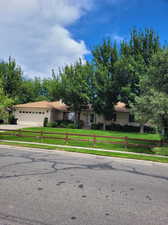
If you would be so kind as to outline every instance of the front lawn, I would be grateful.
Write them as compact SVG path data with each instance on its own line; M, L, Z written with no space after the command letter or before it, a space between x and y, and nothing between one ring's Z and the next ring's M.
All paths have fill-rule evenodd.
M23 130L28 130L39 131L43 130L45 132L58 132L67 133L65 132L72 133L85 134L94 135L111 136L120 137L124 137L126 136L130 138L136 138L147 139L156 140L160 140L160 136L157 134L151 134L145 133L143 134L139 133L121 132L115 131L111 131L93 130L76 129L60 128L55 128L41 127L43 128L38 127L35 127L31 128L26 128Z
M151 149L145 146L141 147L133 146L126 147L125 143L118 143L125 140L106 138L100 137L95 139L100 142L94 143L93 144L94 137L88 137L72 136L70 135L67 137L72 138L76 140L69 140L69 141L53 139L52 138L56 137L59 138L65 138L65 133L69 133L87 135L111 136L116 137L121 137L136 138L141 139L160 140L159 135L155 134L150 134L130 133L122 132L110 131L90 130L76 129L54 128L49 128L43 127L45 128L36 127L38 128L27 128L23 129L26 131L43 132L58 132L61 134L43 134L43 136L47 136L51 138L51 139L41 138L40 139L39 134L30 132L31 133L24 133L22 132L19 134L24 135L28 135L33 137L25 137L9 136L11 135L6 136L1 134L0 138L4 140L6 139L8 140L23 141L36 142L52 144L67 145L71 146L90 147L106 149L125 151L140 153L156 154L155 153L152 149ZM138 141L129 141L130 144L136 143L137 144L151 145L151 143L145 143ZM103 141L112 141L117 143L118 144L107 143L103 143ZM87 141L82 140L86 138Z

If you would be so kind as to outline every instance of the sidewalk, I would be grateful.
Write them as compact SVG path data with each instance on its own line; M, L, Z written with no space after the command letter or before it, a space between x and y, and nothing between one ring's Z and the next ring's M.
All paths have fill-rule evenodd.
M131 152L125 151L111 150L96 148L80 147L76 146L60 145L49 144L36 142L32 142L16 141L4 140L0 140L0 142L14 143L27 144L39 145L44 146L50 146L58 148L69 148L80 149L91 150L98 151L111 152L124 154L139 155L146 156L159 157L168 158L168 156L156 155L152 154L138 153Z

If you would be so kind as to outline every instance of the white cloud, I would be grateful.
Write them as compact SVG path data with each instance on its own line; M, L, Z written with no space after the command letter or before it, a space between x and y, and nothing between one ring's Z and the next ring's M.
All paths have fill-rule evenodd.
M113 34L112 37L112 39L118 42L120 42L124 40L124 37L121 36L117 34Z
M7 0L9 1L0 0L0 25L1 27L0 32L1 40L0 44L1 54L0 58L10 56L14 57L19 64L23 67L26 73L30 72L31 75L36 75L49 76L52 68L57 69L67 64L75 62L79 57L84 58L84 54L88 54L88 51L84 42L85 41L78 41L74 40L71 34L68 30L67 26L75 22L92 7L91 0L24 0Z

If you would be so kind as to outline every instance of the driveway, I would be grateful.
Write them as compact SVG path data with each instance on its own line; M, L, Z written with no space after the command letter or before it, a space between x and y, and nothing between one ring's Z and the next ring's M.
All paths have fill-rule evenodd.
M0 224L4 225L114 225L164 225L168 224L168 165L156 163L122 159L118 159L58 151L38 150L28 148L0 146Z
M16 130L24 128L34 127L32 126L36 127L37 125L28 124L20 125L19 124L15 125L4 124L0 125L0 131L1 129L6 130Z

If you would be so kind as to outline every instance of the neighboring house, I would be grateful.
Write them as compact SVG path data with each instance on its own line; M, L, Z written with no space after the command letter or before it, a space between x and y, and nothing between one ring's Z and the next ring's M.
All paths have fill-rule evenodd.
M43 126L44 119L47 118L48 122L53 122L56 120L62 120L67 119L67 117L68 107L61 101L52 102L44 101L39 101L41 102L36 102L24 104L16 105L14 107L14 115L16 119L17 117L17 123L20 124L30 124L39 126Z
M80 114L80 119L84 121L85 122L85 126L89 128L90 126L91 128L91 124L106 123L106 125L110 125L112 123L123 125L138 126L140 125L134 121L134 116L130 114L129 110L126 106L126 104L122 102L118 102L115 107L115 114L114 112L113 120L109 121L105 121L102 115L99 115L92 111L91 106L90 104L87 109L83 110L82 111L81 116Z
M18 105L14 105L14 114L16 119L17 117L17 123L20 124L28 124L33 125L42 126L45 118L47 118L48 122L53 122L57 120L74 120L74 113L69 111L68 110L68 106L63 103L62 101L52 102L44 101L40 101L42 102L36 102ZM91 105L87 105L89 106L83 108L82 112L80 114L80 120L82 120L85 128L90 128L92 124L104 123L109 124L113 123L122 125L126 125L139 126L138 124L134 122L132 115L130 115L129 110L124 103L120 102L118 102L118 103L115 107L115 115L112 121L105 121L103 117L103 116L97 114L92 110Z

